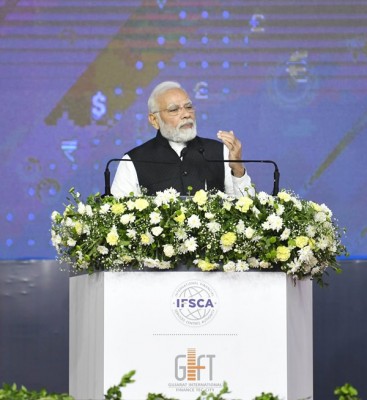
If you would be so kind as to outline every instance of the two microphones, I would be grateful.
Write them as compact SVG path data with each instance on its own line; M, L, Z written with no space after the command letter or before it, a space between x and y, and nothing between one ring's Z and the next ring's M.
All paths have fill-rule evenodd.
M280 176L279 169L277 165L274 161L270 160L247 160L213 159L207 159L205 153L205 149L202 147L198 149L205 162L212 163L251 163L272 164L274 167L273 184L273 188L272 195L275 196L279 193L279 184ZM176 162L170 162L150 160L134 160L134 161L129 158L113 158L108 161L104 172L105 190L103 197L107 196L111 196L111 189L110 172L109 167L112 162L134 162L150 164L165 164L170 165L178 163ZM184 147L181 152L180 157L181 161L187 153L187 147Z

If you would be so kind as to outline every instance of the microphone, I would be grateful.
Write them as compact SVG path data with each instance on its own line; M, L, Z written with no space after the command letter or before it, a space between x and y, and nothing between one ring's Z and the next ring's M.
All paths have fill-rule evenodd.
M113 158L108 161L105 168L104 175L105 191L103 195L101 197L111 196L111 194L110 172L109 167L112 162L136 162L140 163L157 164L168 164L170 165L177 164L177 162L151 161L153 160L135 160L120 158ZM181 153L181 157L182 157L186 154L187 150L188 149L184 148ZM184 151L186 149L185 153Z
M210 162L219 162L223 163L227 162L240 163L269 163L274 165L273 186L273 190L272 195L275 196L277 195L279 191L279 187L280 173L277 165L274 161L270 160L227 160L211 159L207 159L205 156L205 149L203 148L199 148L199 152L202 156L205 161Z

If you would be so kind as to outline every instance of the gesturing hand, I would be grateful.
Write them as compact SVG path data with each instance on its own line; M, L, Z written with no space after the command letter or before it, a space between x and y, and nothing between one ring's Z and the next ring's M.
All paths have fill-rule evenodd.
M239 139L234 135L233 131L218 131L217 136L224 144L229 150L229 159L234 160L240 160L242 157L242 145ZM245 171L244 165L241 163L229 163L233 175L237 177L241 177L244 175Z

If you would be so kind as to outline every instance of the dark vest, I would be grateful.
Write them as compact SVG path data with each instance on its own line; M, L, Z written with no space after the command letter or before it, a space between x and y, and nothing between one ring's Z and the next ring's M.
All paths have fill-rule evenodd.
M168 140L164 138L158 130L156 137L133 149L127 153L134 163L140 186L147 189L147 195L154 195L158 191L162 191L169 188L174 188L183 195L187 195L189 191L187 187L192 186L191 195L201 189L215 189L224 191L224 163L205 161L202 154L199 150L205 149L205 158L210 159L223 160L223 144L215 140L197 137L187 143L187 147L182 161L175 151L170 146ZM138 161L144 161L165 162L171 164L147 163Z

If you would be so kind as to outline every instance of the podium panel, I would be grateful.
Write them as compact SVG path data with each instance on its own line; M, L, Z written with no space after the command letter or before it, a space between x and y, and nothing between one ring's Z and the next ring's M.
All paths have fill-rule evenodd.
M134 369L136 382L123 389L123 397L127 400L143 400L148 393L160 393L183 400L192 400L198 397L201 391L218 392L225 380L228 384L233 399L251 400L262 392L272 392L284 400L313 399L312 334L312 281L298 281L295 287L292 280L282 272L253 272L239 273L175 271L130 271L126 272L101 272L90 275L75 276L70 278L70 346L69 393L78 400L102 400L108 388L119 383L122 375Z

